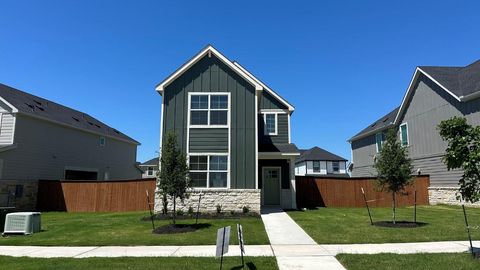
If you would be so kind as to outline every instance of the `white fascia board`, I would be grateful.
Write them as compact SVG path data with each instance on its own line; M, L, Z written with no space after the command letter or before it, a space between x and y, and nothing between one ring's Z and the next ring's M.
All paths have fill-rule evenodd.
M253 86L254 86L256 90L263 90L262 85L257 82L249 76L243 71L235 65L222 54L213 47L214 46L209 45L189 61L159 84L157 85L156 89L161 95L168 85L180 76L191 67L206 55L209 54L213 54L233 70L239 75L245 79Z
M18 109L12 105L12 104L7 101L2 97L0 95L0 101L1 101L6 104L6 105L10 107L12 113L17 113L18 111Z
M287 106L289 111L292 112L294 111L294 107L270 88L254 76L242 66L237 62L233 62L233 64L239 68L258 83L273 96L281 102L286 106Z
M417 67L408 87L401 104L400 108L397 113L397 115L394 121L394 124L397 125L401 115L406 108L406 104L413 91L413 87L420 74L420 73L424 75L436 84L453 97L457 100L457 101L462 102L462 97L459 97L436 80L426 72L420 68L418 67Z

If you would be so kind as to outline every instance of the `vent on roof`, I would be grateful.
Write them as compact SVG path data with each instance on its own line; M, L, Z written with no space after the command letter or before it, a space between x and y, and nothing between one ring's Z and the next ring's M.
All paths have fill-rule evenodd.
M42 106L42 103L36 100L33 100L37 105Z
M45 109L39 106L36 106L39 110L44 111L45 111Z
M27 103L24 104L26 105L32 109L33 111L35 109L34 105Z
M373 123L370 127L374 127L376 124L377 123Z
M385 122L390 118L387 117L381 122Z
M94 125L98 128L101 128L100 125L96 124Z
M114 129L113 130L114 132L118 134L120 134L120 132L118 130Z
M72 116L72 120L73 119L78 122L79 122L81 121L77 118Z
M89 124L93 126L94 124L92 122L88 121L87 120L88 124Z

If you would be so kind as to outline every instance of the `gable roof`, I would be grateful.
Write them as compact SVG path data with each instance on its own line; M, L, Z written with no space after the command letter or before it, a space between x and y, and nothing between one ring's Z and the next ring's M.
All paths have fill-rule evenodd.
M350 142L354 140L362 138L371 134L373 134L383 130L393 125L396 116L400 107L396 108L377 120L361 131L355 135L350 139L349 140Z
M257 91L261 91L265 90L286 106L288 107L289 111L293 111L294 107L274 91L257 78L254 76L237 62L231 61L222 54L211 45L208 45L188 61L180 67L169 76L156 86L156 90L162 95L166 87L179 77L202 58L207 55L213 54L225 64L249 83L254 86Z
M139 144L137 141L115 129L107 125L95 118L87 114L34 95L22 91L0 83L0 99L12 108L12 112L19 113L42 119L100 135L117 139L130 143Z
M417 67L411 80L400 106L375 122L351 138L349 142L362 138L382 130L392 125L398 125L402 114L405 110L407 105L407 101L414 90L414 86L420 75L424 75L453 97L460 102L466 102L480 97L480 60L478 60L464 67L421 66ZM389 124L381 125L378 121L383 121L382 119L388 118L387 122L389 122L394 117L393 121Z
M304 149L300 150L301 155L296 159L295 163L297 163L305 161L314 161L318 160L327 161L347 161L345 158L341 157L323 149L318 147L313 147L313 148L306 150Z
M156 157L151 159L147 161L138 165L142 166L158 166L159 164L159 157Z

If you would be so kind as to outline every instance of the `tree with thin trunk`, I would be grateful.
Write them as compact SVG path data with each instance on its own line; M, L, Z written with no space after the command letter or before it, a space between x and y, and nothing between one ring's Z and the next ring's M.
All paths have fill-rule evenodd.
M377 172L377 181L378 185L382 191L389 191L392 195L392 221L394 225L396 222L396 194L399 192L404 191L407 186L411 184L413 167L411 159L408 156L408 152L406 147L402 146L398 139L398 135L395 129L392 128L386 131L386 138L382 145L374 164L374 166Z
M158 186L162 196L164 205L164 211L166 211L168 204L167 198L169 197L172 199L173 207L172 221L175 226L176 222L176 205L177 199L184 200L188 194L187 192L190 187L189 172L186 160L186 156L182 152L177 145L177 135L172 132L166 133L165 141L161 150L160 167Z
M441 136L448 144L443 160L449 170L456 169L462 169L463 173L462 177L459 181L459 192L462 198L466 201L472 203L478 202L480 199L480 126L473 126L467 123L466 118L460 117L454 117L450 119L442 121L438 127ZM456 198L459 199L460 195Z

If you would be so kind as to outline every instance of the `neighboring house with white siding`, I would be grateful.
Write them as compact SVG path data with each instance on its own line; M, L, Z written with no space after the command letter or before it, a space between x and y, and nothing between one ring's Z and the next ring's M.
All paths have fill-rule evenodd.
M344 177L349 177L346 167L347 160L339 156L318 147L314 147L308 150L300 149L300 156L296 159L295 166L295 176L321 176Z
M17 185L27 185L24 183L35 183L39 180L58 180L62 179L79 180L99 180L140 178L141 172L136 165L136 154L139 143L128 136L87 114L13 88L0 83L0 177L2 184L0 188L0 193L13 190L24 190ZM4 193L0 198L0 204L5 204Z
M373 166L375 158L382 146L385 131L389 128L398 128L400 142L407 148L414 165L414 173L430 174L430 199L434 204L440 196L446 200L454 201L454 192L458 186L458 182L462 175L462 171L458 170L448 171L442 159L445 154L447 143L439 136L438 125L442 120L450 119L455 116L465 117L471 125L480 125L480 60L464 67L448 67L428 66L416 68L407 91L400 106L379 119L354 136L350 140L352 151L352 176L371 176L376 174Z
M142 178L155 178L157 175L159 163L159 158L157 157L155 158L153 158L145 162L138 165L142 171Z

